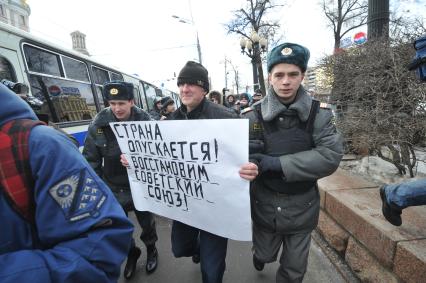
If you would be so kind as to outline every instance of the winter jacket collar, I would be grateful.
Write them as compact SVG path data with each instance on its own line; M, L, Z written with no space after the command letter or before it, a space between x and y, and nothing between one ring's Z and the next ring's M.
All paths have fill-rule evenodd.
M206 103L207 99L204 97L203 99L197 107L190 112L188 114L187 109L187 107L186 106L182 104L179 109L180 114L187 118L188 119L198 119L203 111L204 106Z
M262 116L265 121L271 121L280 114L288 112L290 114L291 112L296 113L301 121L304 122L308 119L311 107L312 99L306 92L302 86L300 86L297 92L296 99L291 105L287 106L281 103L278 97L273 88L269 88L268 94L263 100L259 102L261 105Z
M114 115L110 107L107 107L97 114L97 115L94 120L93 124L97 125L99 127L103 127L108 126L110 122L118 122L118 121ZM135 106L133 106L131 110L132 112L128 120L129 121L150 120L148 119L143 119L143 110L142 110Z

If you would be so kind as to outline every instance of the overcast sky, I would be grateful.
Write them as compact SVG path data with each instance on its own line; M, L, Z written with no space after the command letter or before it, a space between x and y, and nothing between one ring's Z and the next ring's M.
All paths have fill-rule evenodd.
M67 48L72 47L70 33L76 30L86 33L86 45L89 52L96 60L119 68L128 73L135 74L159 86L162 82L168 88L176 91L175 81L171 80L188 60L198 60L196 45L196 30L199 34L203 63L210 73L213 89L221 90L225 85L224 57L228 57L239 71L243 85L251 85L253 80L250 58L240 53L239 36L227 35L224 26L232 17L232 11L239 9L248 1L244 0L166 0L144 1L125 0L117 1L91 0L28 0L31 9L30 22L31 32L48 40ZM319 0L286 0L287 5L277 12L282 26L283 41L295 42L304 45L310 49L312 58L309 65L313 66L318 59L332 52L333 42L332 31L326 27L326 22L318 4ZM194 25L181 23L171 16L176 15L186 19L191 19L191 9ZM426 0L402 0L407 5L425 5ZM228 88L232 87L233 76L229 74L228 79ZM366 27L359 30L366 32Z

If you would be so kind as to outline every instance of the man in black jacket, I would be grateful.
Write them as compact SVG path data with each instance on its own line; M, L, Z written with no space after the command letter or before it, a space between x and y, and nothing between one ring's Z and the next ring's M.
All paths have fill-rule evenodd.
M148 113L134 105L133 90L133 84L125 82L109 82L104 85L103 94L110 106L98 113L89 127L83 150L83 155L99 176L106 182L127 214L128 211L134 210L139 224L142 228L142 232L140 238L146 246L147 250L147 260L146 269L147 273L154 272L157 266L157 260L158 254L155 243L158 239L155 226L155 222L152 214L147 211L138 211L134 209L127 172L125 167L120 162L121 150L109 124L110 122L125 121L149 121L151 119ZM134 275L137 261L141 254L141 250L136 246L133 239L124 271L124 276L127 280Z
M172 250L175 257L180 257L191 256L194 263L201 262L201 268L203 283L221 283L225 269L225 261L228 239L196 228L177 221L173 221L172 232ZM234 111L221 105L209 101L205 97L209 90L208 71L201 64L194 62L188 61L179 74L177 83L179 88L182 105L174 112L170 115L169 120L206 119L227 119L238 118ZM242 166L239 172L241 177L248 180L253 180L257 174L257 166L252 163L247 163Z

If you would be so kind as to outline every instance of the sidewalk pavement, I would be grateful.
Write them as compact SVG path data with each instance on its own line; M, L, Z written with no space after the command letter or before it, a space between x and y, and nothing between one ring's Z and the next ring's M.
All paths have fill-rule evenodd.
M147 275L145 271L146 253L144 245L139 239L140 231L140 227L136 227L134 237L138 246L142 248L142 255L138 262L137 271L133 279L125 280L122 275L118 282L163 283L201 283L201 274L199 264L194 264L190 258L174 258L171 252L171 243L170 239L171 227L171 220L157 216L156 218L158 238L157 246L159 253L159 264L157 269L153 274ZM275 273L279 266L278 262L267 264L262 272L255 270L252 264L251 242L243 242L230 240L228 246L227 261L227 268L224 275L223 283L256 283L260 282L271 283L275 283ZM304 280L305 283L314 282L320 282L341 283L345 282L340 274L335 268L316 243L312 241L308 266L308 270ZM137 223L133 212L129 215L133 223Z

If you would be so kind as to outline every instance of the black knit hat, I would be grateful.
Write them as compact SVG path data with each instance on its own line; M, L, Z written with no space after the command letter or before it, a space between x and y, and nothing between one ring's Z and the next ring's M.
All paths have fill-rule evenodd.
M206 68L200 64L196 62L192 61L188 61L185 65L180 72L178 76L177 83L178 86L186 83L191 84L197 85L201 87L207 92L209 91L209 85L208 72Z
M110 81L112 82L108 82L103 85L103 93L104 99L108 100L106 101L113 100L130 100L134 99L133 88L133 84L131 83L120 81Z
M272 49L267 58L267 68L269 73L275 65L282 63L292 64L296 65L302 69L300 70L304 73L306 71L308 63L310 57L310 53L308 49L298 44L292 43L284 43L279 45Z

